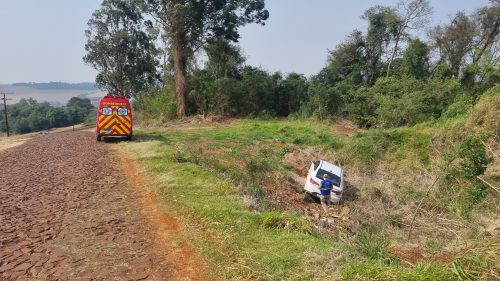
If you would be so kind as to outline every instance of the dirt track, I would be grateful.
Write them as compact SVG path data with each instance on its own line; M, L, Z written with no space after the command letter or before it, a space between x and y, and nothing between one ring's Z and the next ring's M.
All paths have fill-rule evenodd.
M138 194L137 186L128 183L129 179L124 175L130 167L123 169L123 158L108 147L114 144L96 143L92 133L79 131L44 135L0 153L1 172L0 179L0 279L13 280L203 280L204 273L200 270L187 276L179 276L179 266L169 261L176 261L162 247L158 234L168 234L168 228L159 233L158 226L151 224L151 210L144 210L141 206L144 202L144 195Z

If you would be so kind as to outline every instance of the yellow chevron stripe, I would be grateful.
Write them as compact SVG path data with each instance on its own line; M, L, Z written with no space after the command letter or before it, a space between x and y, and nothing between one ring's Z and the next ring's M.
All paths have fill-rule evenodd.
M118 131L119 134L124 134L124 133L120 128L120 126L116 125L112 127L114 128L113 129L117 131Z
M124 123L128 123L128 121L124 118L122 117L124 116L117 115L118 118L120 122Z
M107 116L107 118L106 118L101 122L99 123L99 127L101 128L109 122L112 117L113 119L113 115L109 115L111 116Z
M123 126L121 126L121 128L125 135L126 134L130 134L130 130L127 128Z

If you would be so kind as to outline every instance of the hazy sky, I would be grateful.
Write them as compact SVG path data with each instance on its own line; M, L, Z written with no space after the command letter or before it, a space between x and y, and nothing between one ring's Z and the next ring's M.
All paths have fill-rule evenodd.
M77 82L94 80L96 72L82 62L84 51L86 24L93 11L99 7L101 0L0 0L0 84L31 81L38 82L54 81ZM399 0L370 1L366 0L267 0L266 5L270 13L270 17L265 26L255 25L247 26L241 29L241 46L247 59L247 63L271 71L281 71L285 73L293 71L310 75L318 72L325 64L328 49L332 49L340 42L355 28L363 29L367 25L359 17L368 8L375 5L395 5ZM431 0L434 12L431 24L446 23L459 9L469 13L477 8L488 4L488 0Z

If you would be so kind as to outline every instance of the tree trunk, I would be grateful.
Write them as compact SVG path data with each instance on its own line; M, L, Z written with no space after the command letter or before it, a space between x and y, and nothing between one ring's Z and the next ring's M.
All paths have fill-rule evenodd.
M391 66L394 59L397 51L398 45L400 39L398 37L397 39L394 48L389 61L386 72L386 77L389 77L390 73Z
M174 66L174 74L175 84L177 99L177 117L182 118L186 117L186 109L187 87L187 74L186 67L187 61L185 52L184 47L184 35L180 32L176 32L172 42L172 46Z
M500 24L500 20L495 21L495 25L491 32L489 33L486 41L484 45L481 47L478 55L473 57L473 64L477 64L483 55L486 50L493 42L496 37L499 33L498 28L499 30Z
M401 35L406 27L406 25L402 27L401 28L398 32L396 37L395 44L394 48L389 61L386 72L386 77L389 77L390 73L391 66L396 54L399 43L401 39Z

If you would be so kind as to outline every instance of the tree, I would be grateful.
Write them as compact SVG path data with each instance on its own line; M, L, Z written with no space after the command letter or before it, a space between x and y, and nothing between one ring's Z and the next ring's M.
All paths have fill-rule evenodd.
M187 78L188 69L187 68L188 62L200 48L215 38L223 38L230 41L237 42L239 38L238 28L249 23L259 23L263 25L269 14L265 7L264 0L224 0L210 1L188 0L143 0L147 11L162 27L165 37L169 40L171 54L174 67L174 75L177 98L177 117L184 117L186 113L186 101L188 93Z
M489 50L494 45L499 43L500 25L500 1L492 1L492 6L488 7L484 7L479 9L474 13L472 17L474 21L477 28L475 43L476 48L474 49L473 58L473 63L478 63L481 59L487 50Z
M376 6L366 10L362 18L368 21L368 31L365 40L365 50L367 65L366 64L367 81L368 85L373 85L376 80L380 75L379 75L382 64L382 56L386 50L391 39L396 33L397 27L400 23L400 19L393 8L381 6Z
M398 3L398 16L394 22L393 22L395 30L394 31L394 46L390 57L387 66L386 77L388 77L390 73L392 63L396 55L400 41L408 37L409 36L408 31L411 30L423 28L427 23L432 12L432 8L427 0L406 0Z
M241 51L239 47L235 45L231 44L231 42L222 38L216 38L210 41L205 47L205 51L207 55L208 59L206 65L206 69L210 72L217 78L234 78L239 76L239 69L245 61L245 58L241 55Z
M276 105L277 114L280 116L288 116L288 115L298 111L306 99L308 88L308 81L303 75L295 73L289 73L285 79L281 81L278 93L278 101Z
M418 39L414 39L416 40L411 40L403 55L403 58L401 68L403 74L418 79L426 79L429 75L429 47L423 42Z
M327 67L318 74L319 79L332 84L348 79L354 83L359 84L363 82L363 70L366 64L365 50L364 49L366 44L362 32L355 29L346 39L343 43L339 44L334 50L329 52L328 63Z
M75 107L84 108L89 110L95 107L91 104L91 103L90 99L86 98L73 97L67 102L66 107Z
M474 38L476 30L474 23L471 20L465 13L460 12L453 18L452 22L448 25L441 26L439 25L431 30L430 35L436 47L438 48L440 57L439 62L447 62L449 65L452 73L454 77L458 77L466 57L472 50L474 46Z
M96 78L96 84L100 87L109 91L109 94L130 97L136 97L138 93L155 84L159 77L156 69L158 64L157 57L158 53L153 42L157 36L152 28L152 22L144 20L139 8L133 0L104 0L99 10L95 11L88 23L89 29L85 31L87 38L87 42L85 46L86 54L82 59L88 64L95 68L99 72Z

